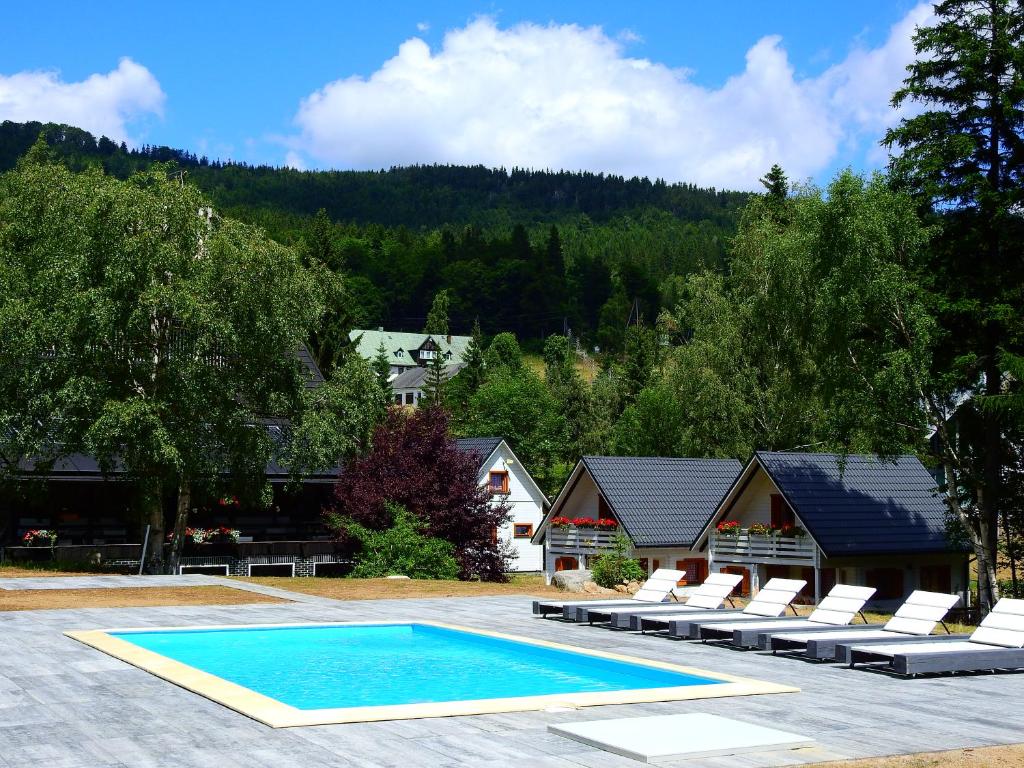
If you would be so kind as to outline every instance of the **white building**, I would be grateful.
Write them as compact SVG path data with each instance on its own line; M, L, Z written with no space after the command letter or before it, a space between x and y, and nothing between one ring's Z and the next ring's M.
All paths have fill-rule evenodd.
M376 330L356 329L350 331L349 338L355 345L357 354L367 360L374 360L383 344L389 364L391 375L395 376L418 367L425 368L438 356L442 357L446 365L457 365L462 363L466 348L471 340L470 336L438 335L385 331L382 327Z
M549 505L548 500L506 442L498 437L464 438L456 440L459 450L478 456L480 461L478 480L490 490L495 503L505 503L511 507L511 521L494 533L500 541L509 542L518 555L512 566L512 570L518 572L541 572L544 565L544 547L530 542L539 526Z

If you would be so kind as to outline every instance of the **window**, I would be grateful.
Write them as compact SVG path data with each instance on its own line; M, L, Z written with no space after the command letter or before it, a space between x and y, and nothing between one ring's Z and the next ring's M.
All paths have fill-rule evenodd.
M395 356L400 358L404 356L404 350L400 349L396 349L393 354L395 355Z
M531 538L533 534L533 525L529 523L515 523L513 526L513 534L514 538Z
M507 471L491 471L489 475L488 487L492 495L503 495L509 493L509 477Z
M451 360L453 355L451 351L449 351L444 354L445 359L450 360Z
M401 393L399 393L394 395L394 400L395 404L400 405L401 405L403 401L403 397Z
M575 557L569 556L557 557L554 564L556 573L565 570L576 570L579 568L578 561Z
M435 358L436 354L435 350L427 349L421 349L419 352L419 358L422 360L431 360Z
M413 405L415 400L415 396L413 392L406 392L405 395L405 405Z

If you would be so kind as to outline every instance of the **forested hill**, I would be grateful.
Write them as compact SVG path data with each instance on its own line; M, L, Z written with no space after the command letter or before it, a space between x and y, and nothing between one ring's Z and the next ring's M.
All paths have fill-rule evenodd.
M553 223L583 214L598 222L641 209L657 208L685 221L708 221L720 226L733 226L736 209L744 203L747 194L704 189L691 185L591 173L489 169L484 167L436 165L404 167L378 171L307 171L211 161L180 149L148 145L136 150L67 125L3 122L0 126L0 171L8 170L44 131L52 148L73 167L99 160L109 174L123 177L154 162L173 161L222 207L269 207L300 215L312 215L322 206L333 220L409 227L416 229L468 223L482 225Z
M453 333L466 333L477 316L486 335L511 330L527 344L566 327L606 352L620 348L624 329L635 301L648 321L678 299L684 277L704 267L721 268L747 193L725 192L688 185L587 173L488 169L483 167L417 166L378 171L305 171L212 161L184 150L149 146L133 149L74 127L52 124L3 122L0 126L0 172L12 168L43 132L54 154L75 171L99 164L110 174L121 178L157 162L171 162L225 214L259 225L280 242L319 249L316 257L345 272L352 299L350 321L361 327L383 325L396 330L420 330L435 293L448 290ZM313 218L323 208L329 221Z

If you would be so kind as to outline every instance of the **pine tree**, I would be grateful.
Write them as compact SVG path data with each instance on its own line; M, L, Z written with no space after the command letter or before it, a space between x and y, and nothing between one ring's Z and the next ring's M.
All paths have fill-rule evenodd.
M381 387L390 394L390 360L384 343L381 341L373 361L373 370Z
M918 196L924 209L931 211L938 234L933 244L935 258L924 276L930 280L947 341L936 346L936 380L946 392L965 392L980 398L999 396L1006 371L1004 354L1022 351L1020 256L1024 243L1024 229L1019 212L1024 200L1024 18L1017 0L946 0L935 5L935 23L914 33L917 60L908 67L909 75L893 97L894 107L913 102L923 108L888 132L883 143L900 150L889 165L895 182ZM973 439L966 429L950 428L944 409L932 407L941 464L945 470L949 504L970 531L979 565L979 599L986 610L999 595L995 577L1000 509L1005 502L1005 435L997 413L960 402L956 419L976 419ZM949 371L957 371L956 381L950 381Z
M439 407L443 406L447 379L447 369L443 355L439 351L430 361L420 403L420 407L428 408Z
M471 338L463 355L464 368L460 371L458 377L463 383L467 392L470 396L477 391L484 381L485 371L484 353L482 343L482 333L478 317L474 322Z
M449 299L447 290L441 290L435 296L428 314L423 333L435 336L447 336L449 333Z
M789 190L789 185L787 177L780 166L774 163L768 173L760 179L760 183L766 188L766 194L770 197L781 202L788 196Z

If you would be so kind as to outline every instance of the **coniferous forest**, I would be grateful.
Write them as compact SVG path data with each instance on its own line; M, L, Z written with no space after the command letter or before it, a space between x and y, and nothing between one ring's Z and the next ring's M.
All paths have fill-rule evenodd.
M649 322L675 301L681 278L707 267L720 268L747 194L599 174L449 166L418 166L376 171L305 171L212 161L179 149L150 146L131 148L72 126L5 122L0 125L0 171L9 170L42 133L56 156L73 171L97 166L118 179L161 162L201 189L222 214L262 227L270 237L288 246L310 241L311 229L329 248L327 265L346 275L354 325L420 331L435 293L447 289L452 331L466 334L477 317L485 334L511 330L529 347L539 348L539 338L567 331L605 350L620 350L634 299Z

